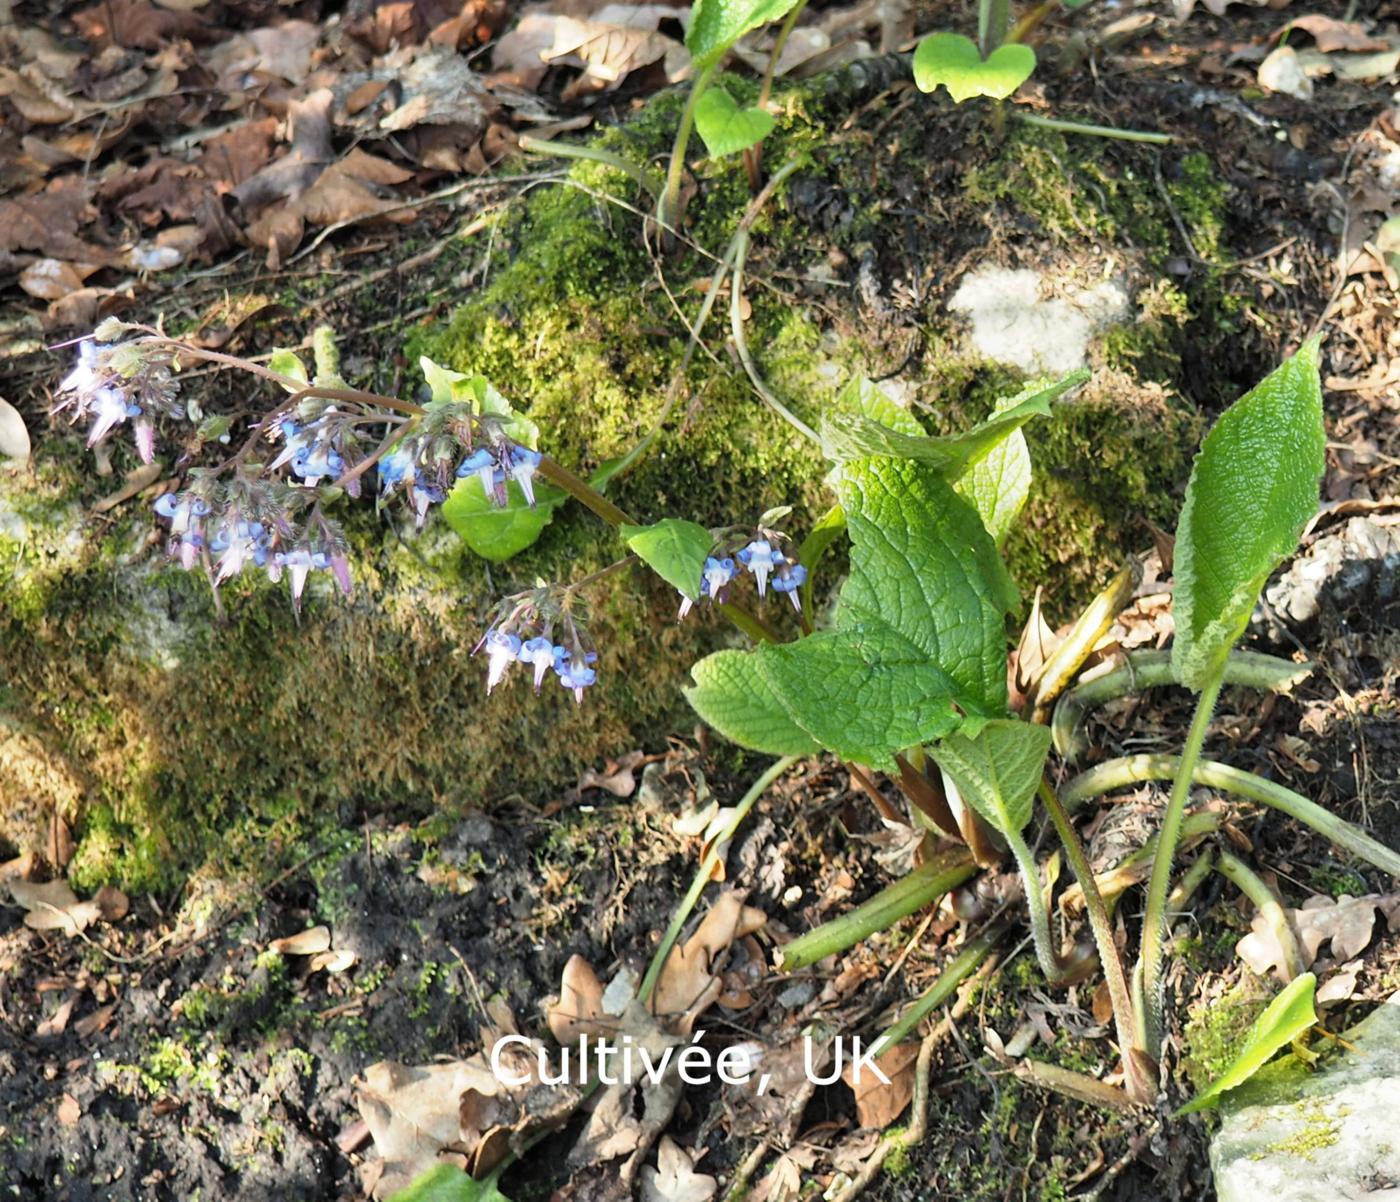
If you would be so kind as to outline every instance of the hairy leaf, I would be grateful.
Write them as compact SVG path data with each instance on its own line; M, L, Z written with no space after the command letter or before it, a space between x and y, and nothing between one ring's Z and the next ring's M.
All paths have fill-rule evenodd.
M1032 478L1032 466L1024 434L1019 427L967 469L956 481L955 490L976 508L993 540L999 547L1006 538L1028 499ZM1017 406L1026 394L999 400L994 415L1009 411Z
M492 1180L479 1181L453 1164L442 1163L420 1175L407 1187L392 1195L388 1202L509 1202Z
M477 413L500 418L499 429L504 436L533 450L538 448L539 429L535 422L517 411L483 375L463 373L443 367L426 356L421 356L420 366L430 390L432 402L472 402Z
M770 133L776 124L776 119L765 110L757 107L741 108L723 88L711 87L704 92L695 108L695 126L712 157L722 157L738 153L755 145Z
M709 530L691 521L668 518L649 526L622 526L619 532L629 548L659 575L693 602L700 599L705 561L713 549L714 539Z
M887 768L903 748L949 733L967 715L991 717L1006 713L1004 616L1017 595L977 514L932 467L908 460L878 458L848 464L843 472L842 499L852 541L851 570L838 607L834 630L788 644L766 644L750 652L721 652L696 664L689 700L701 717L734 742L773 754L806 754L825 746L850 759Z
M1000 719L986 722L974 737L956 732L933 746L931 753L942 770L954 781L963 800L1001 833L1019 833L1029 821L1051 741L1051 731L1045 726L1009 719Z
M1017 43L1003 44L984 60L974 42L966 36L950 33L935 33L919 43L914 53L913 72L916 84L923 92L933 92L941 85L946 86L955 104L978 95L1004 99L1013 94L1032 74L1036 65L1035 52L1028 46Z
M295 392L309 385L309 376L306 366L294 351L284 348L274 350L268 362L268 367L272 372L296 382L298 386L294 387L284 384L283 387L289 392Z
M939 437L910 433L906 422L914 420L896 409L906 420L894 429L882 418L878 420L863 413L837 412L823 416L821 438L824 455L838 462L878 455L910 459L930 465L949 478L956 479L988 455L1031 418L1050 415L1050 402L1088 378L1086 370L1069 374L1053 384L1029 389L1012 399L980 425L958 435Z
M746 33L763 25L784 18L798 0L699 0L693 6L684 42L692 55L695 70L699 72L717 63L734 43Z
M1222 1075L1204 1091L1176 1112L1178 1117L1204 1109L1217 1103L1221 1094L1242 1084L1252 1076L1278 1051L1318 1022L1314 1006L1316 976L1308 971L1298 976L1276 996L1253 1025L1239 1054Z
M1207 436L1194 465L1176 535L1173 669L1179 681L1198 690L1214 675L1245 628L1260 591L1273 569L1296 548L1302 529L1317 509L1325 446L1318 361L1319 339L1315 337L1221 415Z

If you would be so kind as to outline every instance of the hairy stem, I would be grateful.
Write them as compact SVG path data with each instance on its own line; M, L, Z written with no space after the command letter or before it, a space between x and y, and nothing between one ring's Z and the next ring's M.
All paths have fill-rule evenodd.
M684 172L686 151L694 124L696 107L700 98L712 79L718 67L717 63L704 69L693 82L680 119L666 177L664 190L659 201L657 219L664 232L678 229L684 214L679 199Z
M1029 125L1058 132L1074 133L1132 142L1155 144L1169 144L1174 140L1171 135L1148 131L1127 129L1048 118L1033 114L1017 111L1016 118Z
M1201 691L1159 833L1159 846L1149 883L1141 936L1142 994L1147 1021L1140 1050L1156 1059L1161 1046L1163 969L1168 922L1167 900L1170 889L1172 868L1195 766L1200 757L1212 714L1223 682L1224 670L1223 664Z
M942 968L937 979L899 1019L879 1036L871 1046L871 1055L879 1056L902 1041L915 1030L923 1019L946 1001L966 978L982 963L1011 928L1011 923L999 919L970 942Z
M1051 928L1038 866L1022 834L1008 827L1001 832L1018 866L1023 886L1033 942L1039 964L1047 982L1053 985L1064 984L1068 976L1055 951Z
M728 843L754 805L773 783L800 758L792 755L777 760L757 779L739 802L725 829L712 842L711 849L702 861L687 893L677 909L652 958L639 990L638 997L643 1004L649 1003L667 959L706 886L713 878L713 872L720 862L719 849Z
M528 153L595 162L624 173L655 199L661 195L664 185L663 179L657 173L613 153L590 146L582 146L522 135L518 139L519 148Z
M1280 902L1264 881L1248 865L1228 851L1221 850L1218 871L1237 886L1264 916L1281 948L1283 955L1283 968L1290 982L1301 970L1301 954L1296 937Z
M1192 771L1193 783L1225 792L1274 808L1317 831L1340 847L1400 880L1400 854L1306 797L1258 775L1211 760L1201 760ZM1170 779L1177 775L1181 761L1178 756L1142 754L1110 760L1075 777L1060 793L1065 805L1071 809L1102 794L1143 781Z
M1125 1069L1125 1088L1134 1101L1143 1102L1151 1100L1151 1084L1138 1069L1138 1061L1133 1052L1142 1044L1135 1020L1127 978L1114 936L1112 922L1082 843L1070 820L1069 815L1050 783L1042 777L1039 792L1082 891L1085 909L1095 941L1113 1009L1116 1033Z
M1056 751L1064 758L1073 760L1085 751L1076 731L1088 711L1127 694L1149 688L1176 684L1169 651L1135 651L1128 654L1124 666L1081 684L1061 696L1055 708L1051 726ZM1285 691L1306 678L1314 668L1311 663L1299 663L1253 652L1230 652L1226 662L1224 683L1276 692Z
M886 929L967 881L979 870L967 852L958 849L923 864L852 911L793 940L779 949L779 968L788 972L807 966L833 954L843 951L875 933Z

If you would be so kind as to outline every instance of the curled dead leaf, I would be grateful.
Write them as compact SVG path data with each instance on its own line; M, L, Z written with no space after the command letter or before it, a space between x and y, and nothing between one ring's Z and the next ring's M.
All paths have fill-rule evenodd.
M269 945L269 949L281 955L295 955L304 956L327 952L331 946L331 933L327 926L319 925L293 935L274 940Z

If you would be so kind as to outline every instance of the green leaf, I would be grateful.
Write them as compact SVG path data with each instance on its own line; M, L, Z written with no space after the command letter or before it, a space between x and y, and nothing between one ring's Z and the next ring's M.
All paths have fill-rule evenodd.
M916 437L925 435L926 431L916 417L907 409L896 403L882 387L865 377L853 377L839 392L836 399L838 408L858 414L899 433Z
M810 612L812 591L815 585L816 571L824 555L834 542L845 533L847 528L844 509L836 503L811 529L799 548L798 560L807 569L807 579L801 587L801 598L804 608Z
M713 549L715 539L709 530L691 521L668 518L649 526L622 526L619 533L630 549L659 575L693 602L700 599L705 561Z
M1051 743L1050 728L1008 718L986 722L973 738L958 732L931 747L932 756L954 783L964 801L1001 833L1018 834L1031 818L1033 803Z
M1315 337L1221 415L1208 435L1194 464L1176 536L1174 610L1176 632L1172 655L1174 675L1187 686L1199 690L1214 675L1245 628L1259 593L1271 572L1296 547L1303 528L1317 510L1319 482L1325 466L1325 444L1318 363L1319 339Z
M1035 52L1028 46L1017 43L1002 44L985 61L972 40L962 35L950 33L936 33L920 42L914 53L913 72L916 84L923 92L934 92L940 84L946 86L955 104L978 95L1002 99L1009 97L1030 77L1036 66Z
M820 432L823 454L838 462L878 455L914 460L928 464L950 479L956 479L993 451L1031 418L1050 415L1051 402L1089 377L1088 371L1077 371L1048 386L1034 386L1008 401L1005 407L974 428L957 435L942 437L912 434L860 413L832 412L823 416Z
M393 1194L387 1202L511 1202L496 1187L494 1180L479 1181L454 1165L442 1163L417 1177L408 1187Z
M718 63L731 46L746 33L763 25L784 18L799 0L699 0L693 6L684 42L691 53L695 71L699 73Z
M299 382L299 387L293 388L284 384L283 387L289 392L295 392L309 385L310 379L306 366L297 354L289 349L281 348L273 351L268 362L268 369L277 374Z
M777 123L773 115L758 107L740 108L737 103L722 87L710 87L702 95L695 108L695 125L711 156L717 158L738 153L755 145L770 133Z
M1000 546L1019 516L1028 498L1032 477L1032 466L1024 434L1019 427L967 469L956 481L955 490L975 507L996 544ZM1015 408L1026 394L998 400L994 413L998 415Z
M507 482L508 506L502 509L486 497L480 480L474 475L458 481L443 503L442 512L449 525L466 543L473 552L492 562L503 562L532 545L552 519L555 510L568 495L537 480L534 487L537 505L531 509L514 480Z
M1242 1084L1256 1073L1276 1052L1317 1023L1314 1005L1316 976L1308 971L1298 976L1273 999L1253 1025L1239 1054L1222 1075L1203 1092L1174 1113L1176 1118L1204 1109L1217 1103L1221 1094Z
M765 644L749 652L721 652L698 663L687 697L703 719L736 743L773 754L810 754L822 746L876 767L892 767L895 753L952 731L966 715L996 716L1006 713L1005 614L1016 602L1015 591L976 512L931 467L911 461L879 458L846 465L842 483L842 505L852 540L851 571L841 595L833 630L787 644Z
M501 418L500 429L506 437L533 450L538 449L538 425L513 408L503 395L483 376L459 372L442 366L425 356L421 356L420 366L430 390L432 403L472 403L477 413Z

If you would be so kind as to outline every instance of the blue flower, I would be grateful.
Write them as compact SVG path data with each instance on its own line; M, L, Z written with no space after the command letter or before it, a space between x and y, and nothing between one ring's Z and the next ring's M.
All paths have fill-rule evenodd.
M501 680L510 664L519 660L522 644L518 636L491 629L483 641L488 653L488 667L487 690L488 695Z
M736 570L734 559L727 557L721 558L707 557L702 574L705 594L713 600L718 598L721 590L733 580Z
M779 551L774 549L768 539L756 539L738 552L737 559L755 576L759 597L765 596L768 576L776 567L784 562L784 555Z
M406 480L412 480L415 475L415 453L406 441L401 441L377 462L376 469L381 488L381 496L387 496Z
M542 454L522 446L517 446L512 449L510 456L510 474L519 486L529 505L533 508L535 504L535 498L533 486L533 477L542 459Z
M555 669L563 687L573 690L576 703L582 703L584 689L596 682L596 671L587 665L597 660L597 653L589 652L581 656L576 653L571 654L563 647L556 647L554 658Z
M262 567L267 562L269 537L261 522L242 520L235 518L226 518L208 545L211 551L220 555L215 586L237 574L249 563Z
M533 665L534 671L534 692L539 693L545 676L555 662L556 652L562 653L564 648L554 646L549 639L541 636L530 639L523 643L518 655L520 662Z
M494 499L498 485L504 482L504 474L500 469L495 456L490 450L482 447L475 450L463 460L456 470L456 476L463 479L475 473L480 481L485 498L489 501Z
M185 570L191 570L205 546L204 519L211 511L211 507L205 499L189 491L180 494L166 493L157 498L154 507L157 514L170 521L171 539L167 547L170 556L177 559Z
M780 566L773 582L775 592L788 593L796 611L801 612L801 603L798 591L807 578L807 569L799 563L785 564Z

